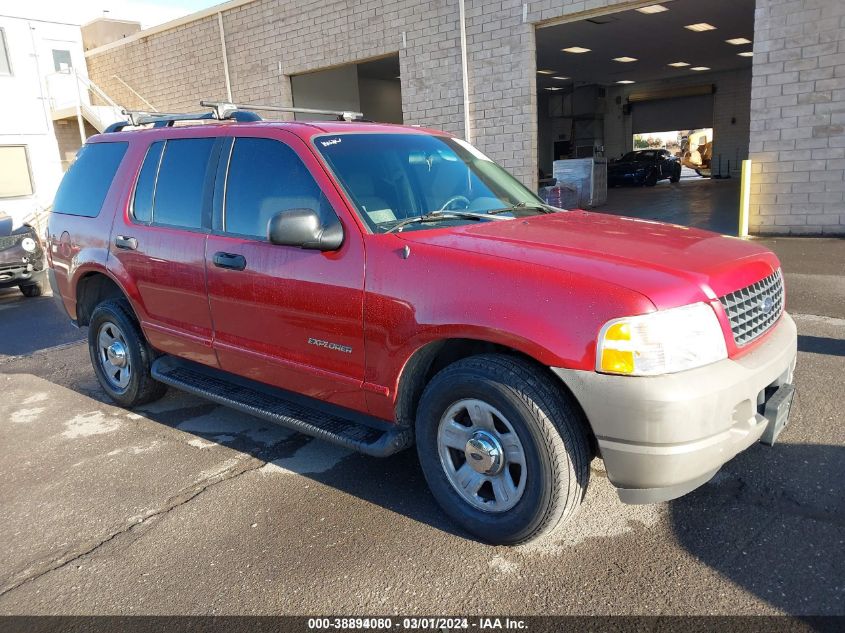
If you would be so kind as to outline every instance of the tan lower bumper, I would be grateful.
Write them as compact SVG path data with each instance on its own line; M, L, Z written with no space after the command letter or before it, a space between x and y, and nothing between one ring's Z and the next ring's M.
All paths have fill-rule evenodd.
M766 388L790 382L797 352L797 334L794 322L786 312L760 346L740 359L728 359L697 369L658 377L625 377L562 369L554 370L580 403L596 436L610 481L616 486L623 501L630 503L648 503L672 499L687 493L710 479L724 463L759 440L769 422L757 410Z

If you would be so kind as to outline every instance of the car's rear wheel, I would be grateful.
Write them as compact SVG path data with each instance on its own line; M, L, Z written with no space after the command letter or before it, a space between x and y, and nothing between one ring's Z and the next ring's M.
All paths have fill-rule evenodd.
M658 179L658 175L656 170L650 171L645 180L644 184L649 187L657 186Z
M44 286L43 282L37 282L32 284L20 285L19 289L24 296L29 298L38 297L42 295L44 290Z
M456 362L437 374L424 391L418 411L416 426L417 451L426 479L435 498L447 514L462 527L484 541L496 544L515 544L542 536L575 513L584 495L589 473L589 444L580 414L549 376L528 361L503 355L479 355Z
M103 302L96 307L90 320L88 336L89 350L93 368L100 384L109 397L119 405L129 408L159 399L166 392L167 387L153 379L150 372L153 355L126 301L117 299Z

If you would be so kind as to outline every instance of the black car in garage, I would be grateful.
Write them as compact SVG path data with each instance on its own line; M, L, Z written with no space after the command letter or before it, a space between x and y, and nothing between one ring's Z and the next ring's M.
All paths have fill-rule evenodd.
M646 149L629 152L617 161L612 161L608 166L608 186L612 187L625 185L648 186L655 186L659 180L668 179L674 183L680 181L681 171L681 162L666 149Z

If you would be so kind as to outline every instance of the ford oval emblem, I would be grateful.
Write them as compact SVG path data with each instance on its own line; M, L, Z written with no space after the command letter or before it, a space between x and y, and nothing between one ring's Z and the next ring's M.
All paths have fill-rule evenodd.
M763 297L760 303L760 308L763 314L767 315L771 312L774 307L774 301L772 297L768 295Z

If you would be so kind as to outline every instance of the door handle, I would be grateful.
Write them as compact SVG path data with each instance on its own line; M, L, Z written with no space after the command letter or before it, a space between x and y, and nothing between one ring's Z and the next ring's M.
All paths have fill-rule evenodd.
M222 252L214 253L213 262L216 267L242 271L246 268L246 261L245 257L241 255Z
M118 235L115 239L115 247L128 250L136 250L138 247L138 242L136 238L132 237Z

